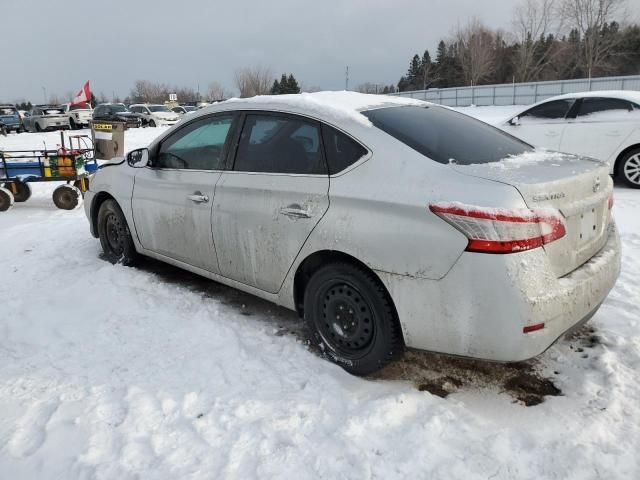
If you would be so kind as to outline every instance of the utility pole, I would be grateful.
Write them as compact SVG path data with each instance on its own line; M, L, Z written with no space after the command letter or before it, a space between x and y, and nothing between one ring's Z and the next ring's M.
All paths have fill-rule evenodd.
M346 66L345 77L345 90L348 90L349 88L349 66Z
M43 86L41 87L43 91L44 100L44 104L48 103L47 102L47 95L46 88Z

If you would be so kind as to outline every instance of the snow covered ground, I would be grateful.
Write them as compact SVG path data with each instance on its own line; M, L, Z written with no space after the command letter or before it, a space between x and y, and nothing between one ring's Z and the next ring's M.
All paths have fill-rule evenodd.
M83 210L59 211L49 198L54 185L35 185L34 198L0 215L0 297L4 302L0 319L0 479L182 479L317 478L542 479L640 479L640 192L617 186L615 212L623 243L623 272L614 290L588 326L572 338L560 341L536 361L510 366L460 360L414 352L373 379L354 378L318 356L304 342L304 330L293 313L189 273L150 260L136 268L113 266L100 259L99 242L90 236ZM0 148L40 148L43 140L54 147L57 133L0 136ZM147 144L161 129L128 130L127 149ZM471 113L490 120L504 113L476 106ZM541 393L555 393L554 384L562 393L534 406Z

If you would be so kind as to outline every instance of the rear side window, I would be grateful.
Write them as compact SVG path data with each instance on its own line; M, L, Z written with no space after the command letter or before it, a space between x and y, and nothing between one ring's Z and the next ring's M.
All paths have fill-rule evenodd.
M563 120L569 111L575 100L573 99L564 99L562 100L558 100L547 102L532 108L520 115L520 119L522 122L533 121L558 120Z
M490 125L465 115L442 107L430 106L422 107L414 106L384 108L362 112L375 126L422 154L437 162L445 164L452 162L463 165L494 162L511 155L518 155L533 148L529 145Z
M633 104L630 102L625 100L612 98L584 98L579 108L578 117L584 117L603 112L613 112L618 111L622 113L633 111Z
M356 162L365 155L367 154L367 150L362 146L344 134L333 128L323 124L322 130L329 172L332 175L345 169Z
M326 174L327 170L322 153L321 143L320 128L318 123L301 117L260 114L248 114L239 141L234 167L235 171L275 173L314 174Z

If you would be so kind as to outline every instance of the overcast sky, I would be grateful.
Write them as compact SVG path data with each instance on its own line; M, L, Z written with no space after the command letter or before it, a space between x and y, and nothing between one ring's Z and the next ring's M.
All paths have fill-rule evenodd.
M350 67L350 88L364 82L395 84L406 70L411 55L428 48L434 57L438 40L450 33L454 27L475 16L491 27L509 29L515 0L352 0L348 1L322 0L217 1L213 0L110 0L103 2L80 0L11 0L1 2L3 71L0 75L0 102L27 99L39 103L43 101L43 90L61 96L77 91L88 78L95 94L103 93L110 98L113 93L122 97L128 94L135 80L144 79L175 85L190 86L204 93L214 79L234 93L233 72L240 67L259 64L269 67L277 77L283 72L291 72L306 85L330 89L343 89L345 85L345 65Z

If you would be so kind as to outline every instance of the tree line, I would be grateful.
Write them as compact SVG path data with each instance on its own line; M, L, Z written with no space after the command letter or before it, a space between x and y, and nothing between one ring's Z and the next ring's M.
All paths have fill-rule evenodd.
M477 19L473 19L463 26L457 28L448 38L440 40L433 60L428 49L422 55L416 54L410 59L407 72L400 79L397 85L399 91L501 83L537 81L636 74L640 73L640 26L636 24L620 24L626 14L627 0L522 0L514 11L512 32L490 29Z

